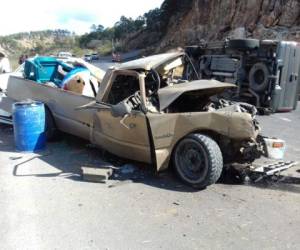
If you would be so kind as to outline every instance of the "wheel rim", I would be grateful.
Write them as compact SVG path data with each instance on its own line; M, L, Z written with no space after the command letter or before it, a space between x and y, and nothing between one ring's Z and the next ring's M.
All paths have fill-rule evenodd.
M265 79L265 75L263 70L260 69L258 70L254 73L254 78L255 82L259 85L262 85L264 83Z
M205 148L198 142L192 139L183 139L178 145L175 152L175 163L178 171L181 177L187 181L191 183L198 183L204 180L207 174L208 168L208 157Z

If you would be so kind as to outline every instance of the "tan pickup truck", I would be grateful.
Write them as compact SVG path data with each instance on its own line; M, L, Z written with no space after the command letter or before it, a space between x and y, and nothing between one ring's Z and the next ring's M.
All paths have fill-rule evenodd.
M176 52L151 56L122 64L107 71L101 83L95 98L81 95L14 76L10 77L6 94L2 99L2 108L9 102L31 99L44 102L46 106L48 136L52 137L57 129L89 140L93 143L120 157L151 164L159 171L172 166L183 181L197 188L203 188L216 182L219 178L224 167L234 163L248 167L255 159L268 154L268 147L275 146L282 158L285 145L281 141L269 146L265 143L265 139L258 134L260 130L255 117L255 108L249 104L233 103L219 99L215 96L226 89L235 87L234 85L213 80L188 81L184 79L184 60L188 60L185 54L180 52Z

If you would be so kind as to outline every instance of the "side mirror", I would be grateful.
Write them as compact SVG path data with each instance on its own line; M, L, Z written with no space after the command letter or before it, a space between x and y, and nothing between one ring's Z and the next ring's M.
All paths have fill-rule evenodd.
M131 106L129 105L124 101L123 101L115 105L112 105L111 108L111 112L112 116L117 117L124 117L126 115L130 114L132 110Z

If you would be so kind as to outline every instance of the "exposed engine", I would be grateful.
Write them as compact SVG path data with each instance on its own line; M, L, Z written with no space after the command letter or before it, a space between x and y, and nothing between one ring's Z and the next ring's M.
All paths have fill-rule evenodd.
M207 111L213 111L217 110L230 111L236 112L249 113L254 119L255 115L256 117L257 111L256 107L250 104L242 102L235 102L227 100L220 98L215 97L210 98L212 99L211 103L207 105Z

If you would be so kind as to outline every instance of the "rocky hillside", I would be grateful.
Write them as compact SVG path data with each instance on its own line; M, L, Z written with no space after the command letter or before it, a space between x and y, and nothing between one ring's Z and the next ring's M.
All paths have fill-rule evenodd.
M156 30L142 30L137 33L130 36L124 41L128 50L136 48L148 47L148 51L153 52L165 51L167 49L181 46L196 44L202 40L208 41L217 40L221 40L228 37L237 38L283 39L300 41L300 0L188 0L165 0L160 9L160 21Z
M145 54L163 51L175 47L196 44L200 41L222 40L227 37L238 38L283 39L300 41L300 0L164 0L160 8L153 9L135 19L123 17L112 27L95 26L93 31L80 37L63 30L33 32L16 34L0 38L0 47L12 55L23 53L35 54L52 53L63 50L67 50L79 55L83 53L82 51L88 49L95 51L110 53L112 39L117 50L126 51L137 49L146 49ZM92 42L98 42L92 47Z
M190 9L182 13L182 15L176 15L170 18L168 24L168 29L160 43L159 49L196 43L203 39L208 41L213 40L219 40L228 37L234 37L238 38L247 37L251 37L263 39L283 39L300 41L300 0L206 0L193 0Z

